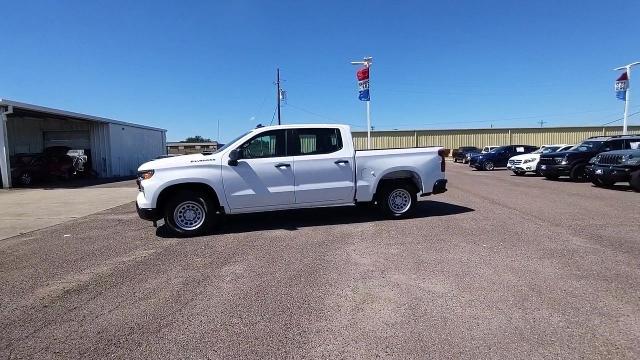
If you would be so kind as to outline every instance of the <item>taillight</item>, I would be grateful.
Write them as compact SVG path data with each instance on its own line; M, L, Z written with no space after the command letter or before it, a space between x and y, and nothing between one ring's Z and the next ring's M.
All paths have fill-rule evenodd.
M438 149L438 154L441 158L441 172L445 172L445 156L446 152L444 149L440 149L439 151Z

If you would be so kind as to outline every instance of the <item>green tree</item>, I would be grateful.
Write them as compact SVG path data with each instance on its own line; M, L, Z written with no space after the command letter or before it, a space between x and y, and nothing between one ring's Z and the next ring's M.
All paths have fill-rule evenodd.
M187 138L183 141L181 142L190 143L200 143L211 142L213 141L209 138L205 138L199 135L195 135L197 136L192 136Z

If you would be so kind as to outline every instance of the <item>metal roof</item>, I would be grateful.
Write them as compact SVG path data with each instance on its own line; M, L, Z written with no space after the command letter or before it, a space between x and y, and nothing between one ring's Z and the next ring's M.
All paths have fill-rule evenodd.
M57 109L51 108L25 103L4 99L0 99L0 106L11 106L15 109L17 109L65 117L101 123L110 123L139 128L159 131L166 132L166 129L158 128L121 121L107 118L89 115Z

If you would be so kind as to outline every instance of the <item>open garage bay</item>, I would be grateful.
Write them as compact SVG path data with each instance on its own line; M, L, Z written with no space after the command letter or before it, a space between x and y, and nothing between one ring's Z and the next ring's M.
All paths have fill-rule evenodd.
M389 356L399 358L524 358L640 357L640 223L637 218L640 195L624 187L603 190L584 183L553 182L534 177L514 177L508 171L478 172L458 164L448 164L449 193L422 199L413 219L394 221L382 220L374 212L348 208L311 210L240 216L227 219L216 234L192 239L173 239L138 218L132 203L41 230L0 241L0 355L4 357L161 358L316 357L320 358Z

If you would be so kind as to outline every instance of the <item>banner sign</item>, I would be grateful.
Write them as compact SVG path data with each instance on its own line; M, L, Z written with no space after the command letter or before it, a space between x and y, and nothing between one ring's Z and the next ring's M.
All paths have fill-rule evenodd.
M357 70L357 75L359 91L359 100L364 101L370 101L369 84L369 67L365 67Z
M616 80L615 85L616 97L621 100L626 100L626 92L629 87L628 76L626 71Z

